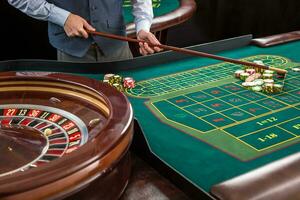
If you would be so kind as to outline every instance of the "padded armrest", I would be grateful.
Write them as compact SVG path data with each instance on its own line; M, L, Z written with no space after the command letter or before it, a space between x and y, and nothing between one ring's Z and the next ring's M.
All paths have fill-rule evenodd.
M216 198L223 200L279 200L300 199L300 152L271 163L254 170L250 172L216 185L212 187L211 192Z
M291 32L280 34L270 36L259 38L253 39L252 42L254 44L261 47L265 47L272 46L276 45L293 41L298 40L300 39L300 31L295 31Z

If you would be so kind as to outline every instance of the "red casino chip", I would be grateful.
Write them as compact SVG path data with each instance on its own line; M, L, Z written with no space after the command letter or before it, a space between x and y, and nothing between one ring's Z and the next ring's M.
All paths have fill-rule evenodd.
M134 79L130 77L127 77L123 79L123 84L124 88L134 88L135 87L135 83Z

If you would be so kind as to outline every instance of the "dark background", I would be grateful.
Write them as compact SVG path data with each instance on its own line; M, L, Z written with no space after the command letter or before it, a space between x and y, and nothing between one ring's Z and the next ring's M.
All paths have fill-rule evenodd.
M300 0L196 0L198 7L197 11L192 19L178 26L169 29L168 39L167 44L181 47L193 45L216 40L247 34L253 34L254 37L258 37L291 31L300 30ZM1 26L0 30L1 36L0 42L1 48L0 60L19 59L25 58L46 59L56 59L56 50L50 46L48 42L47 31L47 23L33 19L23 14L19 11L9 5L6 0L0 2L0 17Z

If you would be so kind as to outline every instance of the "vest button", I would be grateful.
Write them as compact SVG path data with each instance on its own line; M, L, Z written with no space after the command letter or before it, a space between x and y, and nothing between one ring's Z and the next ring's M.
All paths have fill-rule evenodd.
M92 6L91 9L92 10L96 10L98 8L96 6Z

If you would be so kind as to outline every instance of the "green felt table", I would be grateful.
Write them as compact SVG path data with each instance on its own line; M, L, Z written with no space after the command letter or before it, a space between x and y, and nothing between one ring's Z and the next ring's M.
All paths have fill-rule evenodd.
M156 17L164 15L169 13L180 7L180 3L179 0L152 0L152 4L154 17ZM124 0L123 5L123 11L124 17L126 24L131 23L133 22L134 18L132 14L132 7L131 0Z
M135 115L141 126L153 153L190 181L207 191L215 184L239 175L278 159L299 151L300 145L300 73L291 71L291 68L299 65L300 59L299 53L300 47L300 41L286 44L267 48L261 48L249 45L236 49L217 53L223 56L251 61L256 60L261 60L267 65L288 69L289 71L284 83L284 92L270 95L259 92L254 92L241 87L241 82L233 76L234 71L242 68L242 66L226 63L204 58L189 58L157 65L151 67L120 72L123 76L132 76L137 82L136 88L126 91L134 109ZM90 76L95 78L96 74Z
M58 71L71 72L102 81L104 73L115 72L125 77L130 76L136 80L136 88L125 91L134 109L135 116L140 125L152 153L160 159L172 169L196 186L208 192L213 185L232 178L299 151L300 147L300 72L292 72L292 68L300 65L300 40L267 48L262 48L251 45L247 42L241 46L239 39L233 39L222 43L209 44L195 48L211 51L217 51L218 55L251 61L260 60L267 65L287 69L288 73L284 81L284 91L276 94L266 94L259 92L254 92L241 87L241 81L233 77L235 70L243 68L243 66L222 62L206 58L183 56L172 52L167 52L123 62L85 65L77 64L69 64L54 62L47 68L47 62L20 62L1 64L2 70L29 70ZM20 63L28 67L22 68ZM227 50L218 51L223 48ZM282 79L277 81L283 83Z

